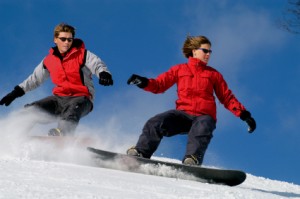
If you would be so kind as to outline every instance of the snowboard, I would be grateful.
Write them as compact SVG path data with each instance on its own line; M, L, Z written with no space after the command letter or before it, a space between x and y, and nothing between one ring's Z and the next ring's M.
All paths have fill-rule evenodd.
M236 170L232 170L211 168L199 166L186 165L178 163L169 162L158 160L142 158L143 157L129 156L124 154L107 151L98 149L91 147L87 147L87 151L93 152L95 158L97 166L114 169L139 173L161 176L175 178L179 179L192 180L207 183L214 184L218 184L231 186L235 186L240 184L244 182L246 178L246 173L242 171Z

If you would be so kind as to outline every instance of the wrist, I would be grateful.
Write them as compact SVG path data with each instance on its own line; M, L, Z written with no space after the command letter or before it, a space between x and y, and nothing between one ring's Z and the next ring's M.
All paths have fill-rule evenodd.
M14 91L13 91L17 97L20 97L24 95L25 93L23 89L18 85L14 87Z
M240 117L241 120L245 121L250 118L251 118L251 113L249 111L245 110L241 112Z

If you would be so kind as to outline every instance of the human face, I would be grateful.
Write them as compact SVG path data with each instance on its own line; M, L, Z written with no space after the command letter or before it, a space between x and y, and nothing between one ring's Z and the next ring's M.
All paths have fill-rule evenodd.
M198 49L194 49L193 52L193 57L198 59L206 63L208 63L209 59L210 59L211 51L209 52L205 52L207 53L203 52L207 50L209 51L211 47L209 44L201 44L201 45ZM202 49L207 49L205 50Z
M70 48L73 42L73 38L72 33L68 32L60 32L58 36L54 38L54 42L58 48L59 52L62 53L66 53Z

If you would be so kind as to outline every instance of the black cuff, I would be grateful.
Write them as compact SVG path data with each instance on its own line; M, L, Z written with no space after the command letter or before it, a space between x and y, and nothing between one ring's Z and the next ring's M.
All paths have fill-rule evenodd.
M138 87L143 89L144 88L148 86L149 79L144 77L141 78L143 78L140 84L137 85Z
M240 117L240 119L244 121L251 117L251 113L248 111L242 111Z
M16 96L19 97L23 96L25 93L23 89L19 86L17 86L19 85L15 86L14 91Z

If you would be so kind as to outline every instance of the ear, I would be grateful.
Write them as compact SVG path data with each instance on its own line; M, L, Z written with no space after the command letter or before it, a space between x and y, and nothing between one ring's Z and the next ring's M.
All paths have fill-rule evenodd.
M59 38L54 37L53 41L56 45L57 43L57 39Z
M193 49L192 52L194 58L196 50L196 49Z

